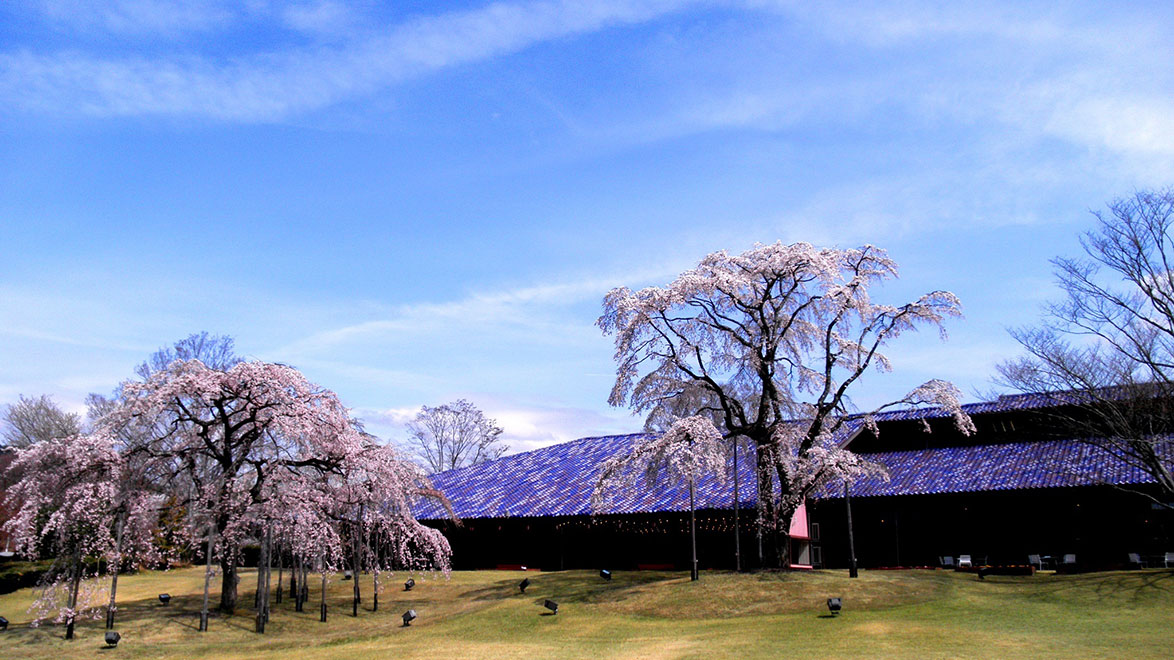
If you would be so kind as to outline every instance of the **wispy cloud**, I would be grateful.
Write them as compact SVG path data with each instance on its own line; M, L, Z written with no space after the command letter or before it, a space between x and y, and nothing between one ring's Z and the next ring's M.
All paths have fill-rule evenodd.
M559 311L588 302L599 302L610 288L627 285L637 285L650 279L672 277L678 270L654 267L636 268L627 274L604 277L588 277L578 281L528 286L499 291L476 293L452 301L428 302L400 306L377 318L318 332L273 351L277 354L299 356L320 354L345 344L388 340L391 336L436 337L455 327L487 329L492 328L535 341L553 340L565 343L578 336L596 339L599 332L590 327L583 328L579 317L568 323Z
M481 8L413 19L343 45L219 58L199 55L100 57L78 50L48 54L26 50L0 54L0 99L27 109L63 113L79 110L98 116L153 115L201 116L224 120L263 121L321 108L353 97L367 95L394 84L428 72L525 49L534 44L581 33L646 21L690 3L668 0L576 2L565 0L522 3L495 3Z

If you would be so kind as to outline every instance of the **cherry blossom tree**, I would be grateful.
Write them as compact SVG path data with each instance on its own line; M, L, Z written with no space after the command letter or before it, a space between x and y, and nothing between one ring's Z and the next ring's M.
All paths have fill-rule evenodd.
M714 252L668 285L634 291L622 286L607 294L598 326L615 337L617 375L609 402L645 413L648 430L669 427L676 418L699 414L711 418L727 438L745 437L756 446L760 524L766 524L776 542L775 557L781 567L789 565L787 532L796 509L823 480L850 477L860 464L838 446L854 412L851 389L865 373L889 371L890 364L882 349L903 333L921 327L937 328L944 338L943 320L961 315L959 300L947 291L933 291L899 307L872 302L873 287L897 276L897 266L884 250L870 245L852 249L818 248L806 243L759 245L740 255ZM947 409L965 433L973 428L959 407L956 388L941 381L930 381L906 397L879 408L928 404Z
M655 483L663 472L671 481L683 481L687 483L689 495L691 554L691 581L699 580L696 540L695 505L695 482L706 474L724 477L726 453L721 433L707 417L693 416L676 421L666 432L639 443L628 453L615 456L602 464L591 498L593 510L603 510L604 494L611 490L629 490L636 486L637 478L641 476L649 483Z
M240 546L254 526L262 504L268 499L268 481L281 469L287 473L301 468L331 470L360 448L347 412L333 393L310 383L296 370L285 365L245 361L225 370L212 369L197 360L177 360L165 370L153 372L146 381L123 383L120 405L100 420L101 426L113 433L130 425L149 423L157 432L126 434L128 457L146 457L157 475L172 482L196 518L209 519L221 572L221 610L230 614L236 607Z
M123 383L118 403L98 424L123 442L125 457L143 462L156 480L169 484L173 498L180 498L190 514L193 539L206 539L209 565L204 589L207 598L213 556L221 574L220 610L231 613L236 607L240 548L246 539L257 539L263 544L257 598L257 632L264 632L271 582L269 567L275 546L294 556L300 588L294 594L299 610L305 600L307 570L316 565L325 577L349 559L364 567L364 545L373 531L399 534L393 541L406 552L432 552L424 559L442 569L448 566L447 541L434 538L411 517L410 501L431 489L419 469L363 432L332 392L311 383L290 366L259 362L239 362L224 370L211 368L196 360L177 360L165 369L151 372L146 381ZM428 538L429 544L410 543L414 538ZM396 560L421 561L405 555Z
M157 558L152 540L158 510L156 497L150 492L125 487L135 480L109 434L95 433L39 442L19 451L12 467L22 474L8 494L20 504L16 514L4 527L15 538L19 552L33 558L44 552L56 558L34 607L38 622L53 613L55 622L66 624L66 639L73 639L76 619L98 611L105 588L97 579L96 570L88 568L85 559L105 559L112 574L106 620L113 622L118 569L124 564Z

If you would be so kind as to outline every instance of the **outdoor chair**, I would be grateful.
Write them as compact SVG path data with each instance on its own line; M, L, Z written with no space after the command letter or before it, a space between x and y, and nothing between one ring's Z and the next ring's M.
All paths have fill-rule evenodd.
M958 567L973 567L973 563L970 555L960 555L958 562Z
M955 568L955 564L953 556L940 556L940 562L943 568L951 569Z
M1174 563L1174 552L1166 552L1164 558L1164 568L1170 568L1172 563Z
M1139 568L1147 568L1148 566L1146 562L1142 559L1139 553L1128 553L1129 563Z
M1077 563L1075 554L1063 554L1062 564L1066 567L1074 567Z
M1033 567L1037 570L1043 570L1042 561L1041 556L1037 554L1032 554L1028 556L1029 565Z

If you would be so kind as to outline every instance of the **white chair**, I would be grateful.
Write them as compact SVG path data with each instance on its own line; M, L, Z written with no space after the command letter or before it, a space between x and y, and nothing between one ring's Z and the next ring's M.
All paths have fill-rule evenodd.
M1170 568L1172 563L1174 563L1174 552L1166 552L1164 558L1164 568Z
M1043 570L1041 556L1037 554L1033 554L1028 556L1029 564L1037 570Z
M1140 557L1139 553L1128 553L1129 563L1139 568L1148 568L1147 563Z
M973 563L970 555L960 555L958 562L958 567L963 568L961 567L973 568Z
M951 569L955 568L955 564L953 556L940 556L940 562L943 568Z
M1062 564L1066 567L1075 567L1077 562L1075 554L1063 554Z

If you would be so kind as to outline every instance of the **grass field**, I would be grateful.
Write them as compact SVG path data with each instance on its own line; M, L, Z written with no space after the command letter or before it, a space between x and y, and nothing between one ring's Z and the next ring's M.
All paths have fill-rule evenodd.
M329 622L319 623L315 581L306 613L294 613L291 600L275 607L266 635L254 634L251 612L212 620L208 634L197 631L202 571L193 568L126 576L120 582L119 630L124 639L117 649L104 649L102 621L80 623L76 640L65 642L60 626L27 627L31 590L0 596L0 614L12 621L9 630L0 634L0 658L154 658L351 658L364 660L426 658L702 658L855 657L916 658L1166 658L1174 656L1174 570L1153 570L1075 575L993 576L980 583L974 575L939 571L865 571L854 581L841 572L741 575L708 571L697 584L678 573L618 572L610 583L591 572L456 572L449 578L424 576L411 593L402 591L403 575L388 584L377 612L371 612L370 576L364 576L364 605L358 618L350 617L350 582L335 581L328 590ZM833 619L824 606L827 596L843 596L845 613ZM250 605L253 574L244 574L241 601ZM420 615L410 628L402 628L400 615L411 607ZM561 603L554 617L540 606L547 597ZM160 591L173 594L172 604L163 607L155 597ZM516 586L524 575L533 585L521 596Z

